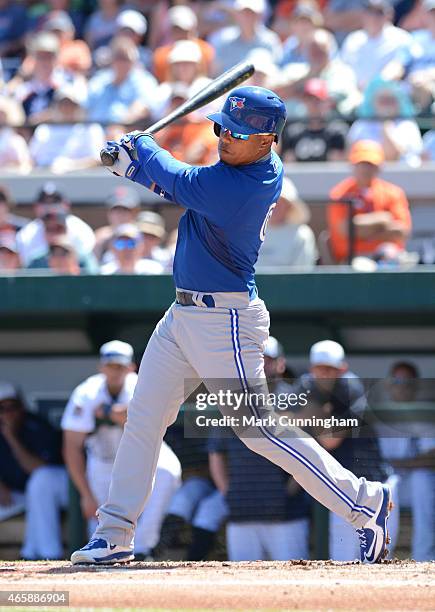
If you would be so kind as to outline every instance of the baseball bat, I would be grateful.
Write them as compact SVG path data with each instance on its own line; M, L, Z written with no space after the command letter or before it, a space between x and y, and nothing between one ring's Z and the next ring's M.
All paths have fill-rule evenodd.
M153 134L157 132L175 121L215 100L247 79L254 73L254 66L248 62L242 62L233 67L212 81L188 100L175 109L170 113L146 129L147 133ZM115 162L118 156L117 150L109 147L101 150L100 155L101 161L104 166L112 166Z

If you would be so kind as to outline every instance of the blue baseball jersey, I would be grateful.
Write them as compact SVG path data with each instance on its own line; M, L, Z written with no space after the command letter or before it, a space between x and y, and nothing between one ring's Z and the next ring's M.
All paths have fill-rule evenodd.
M214 165L202 167L189 165L177 160L167 151L158 146L150 136L138 138L137 147L138 161L132 163L127 172L127 177L152 189L163 197L187 209L180 220L174 263L174 278L176 286L183 289L204 292L248 292L252 298L257 293L254 268L265 234L267 223L281 192L283 175L282 163L275 151L255 163L241 166L232 166L220 161Z

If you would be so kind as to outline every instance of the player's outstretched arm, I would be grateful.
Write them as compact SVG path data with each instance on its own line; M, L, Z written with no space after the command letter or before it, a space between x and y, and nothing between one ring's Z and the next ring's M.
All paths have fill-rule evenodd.
M107 167L109 171L118 176L122 176L128 179L141 184L169 201L173 201L173 183L178 172L189 166L173 158L169 152L161 148L154 140L153 136L143 132L135 131L125 135L118 141L109 141L106 148L112 149L117 152L117 159L113 165ZM159 173L160 180L151 175L147 169L147 165L154 153L161 153L166 156L165 165L168 169L163 173ZM141 147L141 157L137 148L138 140L141 136L142 141L146 141L147 147Z

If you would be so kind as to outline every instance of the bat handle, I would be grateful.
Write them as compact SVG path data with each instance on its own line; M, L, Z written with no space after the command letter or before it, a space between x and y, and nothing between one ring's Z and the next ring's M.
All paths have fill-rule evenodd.
M107 148L103 148L100 152L100 157L101 161L104 166L113 166L116 161L118 157L118 152L116 148L114 147L105 147Z

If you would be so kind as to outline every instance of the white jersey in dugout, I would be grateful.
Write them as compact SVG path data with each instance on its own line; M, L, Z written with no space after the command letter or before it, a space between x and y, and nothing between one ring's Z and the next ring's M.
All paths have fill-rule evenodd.
M102 374L97 374L88 378L74 389L64 411L61 424L63 430L69 430L89 434L86 443L87 456L107 462L113 462L122 436L123 428L117 425L99 424L94 412L102 405L117 403L128 405L133 395L137 380L137 374L132 372L127 374L123 388L115 400L110 394L107 388L106 377Z

